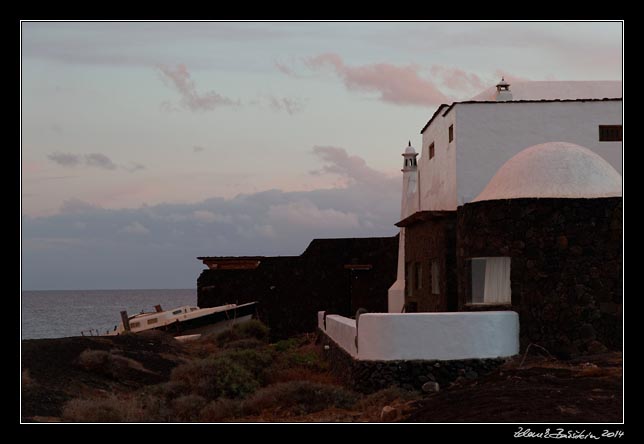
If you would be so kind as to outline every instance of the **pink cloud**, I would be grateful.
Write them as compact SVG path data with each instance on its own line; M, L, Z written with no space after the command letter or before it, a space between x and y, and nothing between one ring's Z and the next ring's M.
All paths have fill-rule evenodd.
M326 163L321 170L313 171L312 174L328 173L338 175L352 183L363 184L371 186L380 186L384 183L388 182L388 177L383 173L369 167L364 159L358 156L352 155L350 156L345 149L331 146L314 146L313 153Z
M304 107L304 105L302 101L298 99L284 97L280 98L272 96L268 96L268 102L271 108L277 111L285 111L289 114L292 115L302 111Z
M297 77L295 73L292 68L287 65L277 61L274 62L274 63L277 69L284 74L288 76Z
M502 77L503 78L509 83L518 82L523 82L530 81L531 79L514 75L500 69L497 69L494 74L499 81Z
M200 94L196 89L196 85L185 65L181 64L174 69L164 66L159 66L159 70L165 83L174 88L181 96L181 104L192 111L202 111L215 109L215 107L237 105L239 103L232 100L213 91L208 91ZM163 107L171 106L165 101Z
M479 76L473 73L468 73L460 69L434 65L431 69L432 75L441 79L442 84L454 91L463 92L481 91L486 88L486 86Z
M331 53L327 53L307 59L304 61L311 69L318 69L329 65L341 79L349 90L374 91L379 92L381 101L402 105L424 105L429 106L452 101L446 95L442 93L432 81L419 76L419 67L415 65L399 66L386 63L382 63L360 66L347 66L339 55Z

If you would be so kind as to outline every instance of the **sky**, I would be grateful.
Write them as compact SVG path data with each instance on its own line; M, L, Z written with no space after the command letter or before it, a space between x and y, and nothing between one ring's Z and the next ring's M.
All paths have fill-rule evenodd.
M75 289L193 288L203 266L196 256L299 255L313 238L393 236L400 213L402 152L409 141L420 148L420 130L440 104L469 98L501 80L622 80L622 22L23 22L21 28L21 275L23 290Z

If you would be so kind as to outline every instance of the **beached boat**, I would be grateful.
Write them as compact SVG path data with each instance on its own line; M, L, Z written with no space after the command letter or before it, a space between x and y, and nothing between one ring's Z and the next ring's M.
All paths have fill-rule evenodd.
M199 335L220 332L236 324L245 322L251 319L256 312L257 301L239 305L230 304L209 308L201 308L194 306L184 306L175 308L171 310L163 310L160 305L155 306L155 312L143 312L129 317L126 311L121 312L121 323L105 333L106 336L113 336L123 334L127 332L135 333L152 330L159 330L167 332L175 336Z

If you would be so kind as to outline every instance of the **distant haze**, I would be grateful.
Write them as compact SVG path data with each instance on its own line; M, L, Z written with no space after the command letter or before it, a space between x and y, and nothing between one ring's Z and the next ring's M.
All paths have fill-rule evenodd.
M399 213L402 152L408 141L420 149L420 130L440 103L471 98L500 80L618 80L622 79L622 24L618 22L529 23L377 22L306 23L292 22L23 22L22 27L22 285L26 289L192 288L203 265L194 258L203 255L299 255L314 237L394 236Z

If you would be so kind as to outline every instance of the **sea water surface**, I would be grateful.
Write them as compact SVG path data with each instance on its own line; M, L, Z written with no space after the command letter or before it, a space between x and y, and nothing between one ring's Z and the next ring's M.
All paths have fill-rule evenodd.
M154 311L154 306L160 304L164 310L184 305L197 305L197 290L192 289L138 290L79 290L23 291L21 301L21 317L22 339L55 338L81 335L81 330L98 329L102 335L120 322L120 311L125 310L131 315L145 311Z

